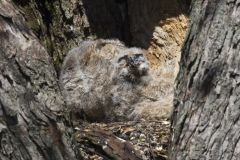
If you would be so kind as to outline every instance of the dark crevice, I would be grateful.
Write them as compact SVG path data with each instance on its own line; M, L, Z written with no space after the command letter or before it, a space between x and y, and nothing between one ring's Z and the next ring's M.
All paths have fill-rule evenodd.
M197 56L196 56L193 61L190 62L187 68L187 69L188 74L191 70L191 69L195 63L197 59Z
M236 41L233 45L233 49L236 49L238 46L240 42L240 39L238 39L237 42Z
M39 0L41 1L36 0L37 8L38 6L38 11L40 12L42 20L46 27L46 34L49 36L45 37L48 39L49 43L47 47L48 52L49 50L49 54L52 58L53 57L54 51L54 45L51 39L52 35L51 37L51 26L53 22L53 16L50 10L49 9L49 8L53 9L53 2L48 2L48 0ZM42 35L43 37L45 33L40 33L43 34L39 37L41 38ZM48 7L45 5L49 5Z
M181 61L185 62L183 64L182 62L180 67L185 67L187 65L187 61L186 61L190 53L190 48L194 39L194 36L191 34L192 28L190 25L190 30L188 31L187 36L185 39L185 43L184 43L182 48L181 51Z
M29 15L23 15L27 21L28 23L28 27L32 29L35 35L40 39L42 43L47 43L46 49L49 51L49 55L53 56L54 46L52 43L53 43L51 40L51 26L53 22L53 14L52 14L54 6L53 7L53 2L56 0L22 0L24 1L13 0L13 2ZM38 24L38 21L36 20L40 20L40 23L42 22L43 24Z
M63 142L62 141L62 134L59 130L57 126L56 121L52 120L53 119L48 119L50 123L49 124L49 133L48 133L52 139L53 140L53 144L57 146L61 153L61 155L64 155L62 156L66 155L65 146Z
M175 139L173 141L174 144L178 144L181 137L180 137L182 134L183 129L185 125L185 122L188 116L186 112L183 116L182 114L181 117L180 122L181 120L180 124L178 121L177 124L173 125L175 126L175 130L177 130L173 133L177 134L175 136Z
M240 77L240 74L232 72L231 72L229 76L230 78L235 79L237 78L235 77Z
M120 11L121 16L122 20L122 24L123 22L121 29L122 36L122 40L128 45L130 45L132 40L132 36L130 32L129 16L128 15L129 11L128 10L128 1L126 0L115 0L115 1L117 4Z
M129 46L131 41L131 37L129 24L128 5L128 1L126 0L109 0L102 1L96 0L89 1L87 0L83 0L83 6L87 15L90 26L91 33L95 34L98 38L109 39L119 39L124 42ZM89 32L89 29L84 32Z
M228 31L226 31L224 38L219 49L218 48L218 53L219 53L217 57L214 59L218 59L220 53L222 53L222 50L224 46L224 44L226 40L228 33Z
M46 86L48 86L48 83L45 81L39 84L40 89L42 89Z
M7 16L0 13L0 17L4 19L7 23L12 24L13 24L13 19L11 17L7 17ZM1 30L1 32L2 32L2 31Z
M219 64L214 65L216 66L210 66L210 67L205 69L201 79L201 83L199 83L200 85L199 84L199 89L202 93L203 96L207 96L214 86L215 86L213 81L215 80L218 75L221 70L221 66L220 68Z
M183 11L183 13L185 13L187 15L191 14L190 13L190 11L192 0L178 0L178 2L181 7Z
M205 14L203 18L204 19L206 20L208 16L212 16L211 18L211 22L215 14L215 12L217 7L215 6L219 3L217 1L219 0L213 0L208 2L206 7L205 10Z
M52 25L52 15L51 13L47 8L45 4L46 3L48 3L47 0L42 0L44 1L40 0L40 1L37 0L36 2L38 9L38 11L40 11L43 21L46 25L48 29L50 26L51 23Z
M29 115L31 114L32 122L34 124L37 126L47 126L48 125L46 121L44 119L40 119L42 118L38 116L38 111L35 109L31 109L30 110ZM30 107L30 105L31 104L25 104L29 106L30 109Z
M36 147L36 148L40 154L44 157L44 159L48 160L49 158L47 157L49 157L45 151L43 150L42 145L41 147L35 139L35 137L32 137L30 133L29 139L30 137L30 139L34 144Z
M199 70L198 71L201 60L201 56L198 61L198 62L197 66L195 70L190 77L190 79L188 85L188 89L190 89L191 88L193 84L194 78Z
M12 85L13 85L13 81L9 75L7 74L3 74L3 77L7 79L8 82Z
M31 79L31 77L26 74L22 69L21 66L17 60L15 60L16 64L17 67L19 71L23 77L26 81L26 82L30 82L33 86Z
M67 21L68 21L67 17L65 16L65 12L63 8L62 9L62 5L61 0L58 0L59 6L59 7L61 14L63 22L66 22L66 24L68 24ZM61 24L63 26L61 27L65 27L63 25L65 24Z
M13 0L14 3L18 5L23 6L28 5L30 3L29 0Z
M184 0L186 7L190 8L192 1L193 0Z
M22 134L18 134L14 131L17 129L19 129L19 127L18 126L11 128L12 127L8 127L11 134L11 138L15 138L13 139L15 140L11 141L11 145L14 146L18 145L17 146L17 148L21 155L24 155L22 156L26 159L29 159L30 160L32 156L31 156L23 138L23 135ZM16 158L14 159L18 159L20 158Z
M8 112L12 112L10 116L10 113L8 113L5 107L10 107L8 106L4 106L1 100L0 101L1 110L3 111L3 116L5 120L5 122L6 122L8 126L14 126L18 124L18 122L17 113L14 113L14 111L10 111Z

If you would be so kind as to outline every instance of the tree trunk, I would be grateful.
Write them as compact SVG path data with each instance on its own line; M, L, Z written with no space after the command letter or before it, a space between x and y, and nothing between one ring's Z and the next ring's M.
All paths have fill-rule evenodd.
M48 53L38 41L38 40L26 26L22 15L12 3L6 0L0 2L0 159L4 160L13 159L11 160L20 159L28 160L33 159L38 160L47 159L51 160L70 159L75 159L76 156L72 149L70 138L66 129L65 119L62 114L64 105L57 83L56 74Z
M186 38L185 43L182 49L182 56L180 66L180 71L177 78L176 83L174 106L174 110L172 118L172 126L173 130L170 151L170 159L186 160L191 159L211 159L216 160L221 159L232 160L239 159L240 153L240 100L238 97L240 90L240 12L240 2L235 0L213 0L209 1L200 0L192 2L191 21L189 32Z

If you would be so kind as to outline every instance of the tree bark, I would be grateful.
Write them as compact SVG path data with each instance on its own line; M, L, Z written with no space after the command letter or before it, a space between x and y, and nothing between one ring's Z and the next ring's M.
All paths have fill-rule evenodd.
M27 28L21 13L18 10L10 1L5 0L0 2L0 159L4 160L13 159L25 159L23 160L32 159L38 160L45 159L53 160L68 159L75 159L76 156L72 148L70 138L67 134L69 133L64 124L66 120L63 116L63 112L64 104L57 83L56 74L50 58L47 52L30 30Z
M214 0L208 1L200 0L198 1L193 1L190 19L191 19L190 28L183 47L179 73L177 77L174 104L174 110L172 118L172 140L170 148L170 159L177 159L181 160L186 159L212 159L216 160L221 159L232 160L239 159L240 155L240 102L239 96L240 88L240 13L240 2L236 0Z

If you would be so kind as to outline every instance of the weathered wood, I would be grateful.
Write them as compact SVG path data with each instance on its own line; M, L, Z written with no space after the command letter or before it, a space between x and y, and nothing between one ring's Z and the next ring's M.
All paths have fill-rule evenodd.
M142 159L140 153L134 149L133 145L131 144L127 141L119 138L112 134L111 132L105 131L99 128L90 128L92 129L76 132L75 137L77 141L87 147L84 148L87 149L91 152L94 154L100 155L102 157L107 160L115 159L118 160L140 160ZM95 148L92 151L91 150L91 148Z
M240 110L239 106L240 102L239 96L240 86L240 69L239 64L240 54L240 2L235 0L214 0L208 1L201 0L192 2L191 21L189 32L182 50L182 56L180 66L180 71L177 78L176 83L174 110L172 122L173 131L170 152L170 159L177 159L181 160L186 159L221 159L232 160L239 159L240 153Z

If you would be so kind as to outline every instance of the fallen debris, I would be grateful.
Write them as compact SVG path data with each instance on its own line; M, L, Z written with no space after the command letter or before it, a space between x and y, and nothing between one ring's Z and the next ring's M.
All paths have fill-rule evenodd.
M122 122L106 123L92 123L82 122L82 124L76 127L76 130L74 138L77 143L77 147L82 156L83 159L96 160L110 160L114 159L119 160L167 160L167 150L169 138L169 129L170 125L169 121L163 120L143 120L139 121Z

